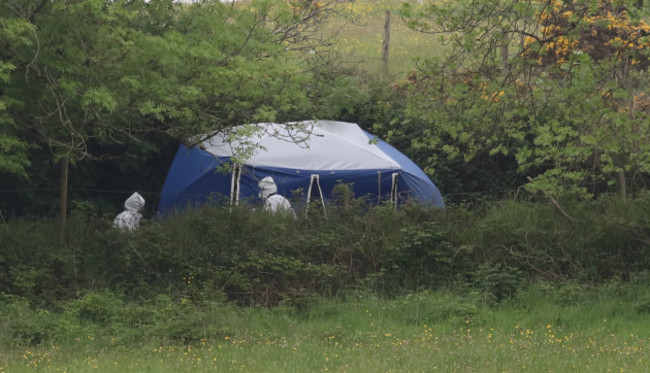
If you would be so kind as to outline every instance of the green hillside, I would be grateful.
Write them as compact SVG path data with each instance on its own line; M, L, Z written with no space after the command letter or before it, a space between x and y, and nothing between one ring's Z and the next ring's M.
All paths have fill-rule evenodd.
M387 0L379 1L363 0L346 5L340 14L332 18L326 28L325 32L336 35L337 44L335 48L347 63L353 64L362 71L373 73L379 73L382 66L382 49L386 11L391 11L391 26L389 58L389 71L391 75L403 75L412 69L415 65L414 59L421 57L430 57L440 53L440 42L436 36L415 31L409 29L398 13L403 1Z

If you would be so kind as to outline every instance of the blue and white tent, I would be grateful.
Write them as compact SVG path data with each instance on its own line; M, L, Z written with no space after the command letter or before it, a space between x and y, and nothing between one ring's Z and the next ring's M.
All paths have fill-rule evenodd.
M258 130L251 135L250 126L238 128L228 133L217 133L193 148L181 145L168 173L158 208L158 213L164 215L175 209L182 209L188 206L199 206L210 201L223 201L234 204L247 200L254 201L258 194L258 180L271 175L277 184L278 192L293 201L299 196L306 202L317 199L324 202L332 198L333 188L340 183L351 184L355 197L369 197L372 201L398 203L410 198L421 203L443 207L443 201L437 188L424 172L408 158L390 145L376 138L353 123L320 120L294 123L287 125L269 123L254 125ZM232 164L224 173L223 164ZM246 157L240 154L247 151Z

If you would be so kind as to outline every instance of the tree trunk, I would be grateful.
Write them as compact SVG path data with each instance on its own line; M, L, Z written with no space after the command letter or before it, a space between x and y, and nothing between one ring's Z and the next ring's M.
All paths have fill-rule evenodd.
M385 16L384 36L382 54L382 61L383 63L382 68L385 73L389 72L388 71L389 57L390 38L391 18L391 11L386 11Z
M68 187L69 157L65 157L61 160L60 169L60 210L59 214L60 222L60 242L64 244L66 237L67 213Z
M508 73L509 59L508 53L509 48L509 44L508 33L504 31L503 33L502 31L501 50L501 62L503 74L505 75Z
M621 199L625 202L627 198L627 189L625 171L621 169L618 173L619 189Z

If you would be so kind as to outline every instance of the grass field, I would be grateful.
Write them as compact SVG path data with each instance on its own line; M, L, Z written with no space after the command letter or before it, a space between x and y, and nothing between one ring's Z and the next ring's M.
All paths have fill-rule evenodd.
M413 294L395 299L383 300L370 296L355 296L345 300L319 300L304 310L239 308L215 304L207 309L220 332L219 336L202 337L201 328L214 329L215 325L197 325L196 339L187 343L172 342L162 337L136 343L126 341L109 328L87 328L84 333L68 341L27 347L23 346L0 350L0 372L211 372L215 371L266 372L308 372L325 371L350 372L650 372L650 321L642 300L647 298L643 289L632 296L615 295L619 290L588 296L589 301L580 301L580 292L575 291L569 296L550 296L539 289L527 292L515 300L497 307L485 305L476 297L436 293Z
M336 33L337 44L336 49L347 63L352 64L362 70L371 74L380 74L382 66L382 50L384 34L385 14L387 10L391 10L391 28L389 58L389 74L394 77L402 77L410 71L415 65L415 59L436 56L441 53L441 44L436 36L421 33L409 29L399 15L399 10L404 2L392 0L360 0L347 5L341 12L341 16L334 17L326 29L326 33Z

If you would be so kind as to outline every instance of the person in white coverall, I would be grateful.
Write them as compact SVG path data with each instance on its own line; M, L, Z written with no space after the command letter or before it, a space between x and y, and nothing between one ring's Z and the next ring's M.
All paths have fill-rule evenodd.
M141 212L145 204L145 200L139 193L135 192L124 202L125 210L117 215L113 222L113 225L123 231L132 231L138 228L142 216Z
M295 217L295 214L288 199L281 195L277 194L277 185L272 177L268 176L259 181L258 185L260 189L260 193L259 195L264 201L263 210L275 213L281 212L290 213Z

